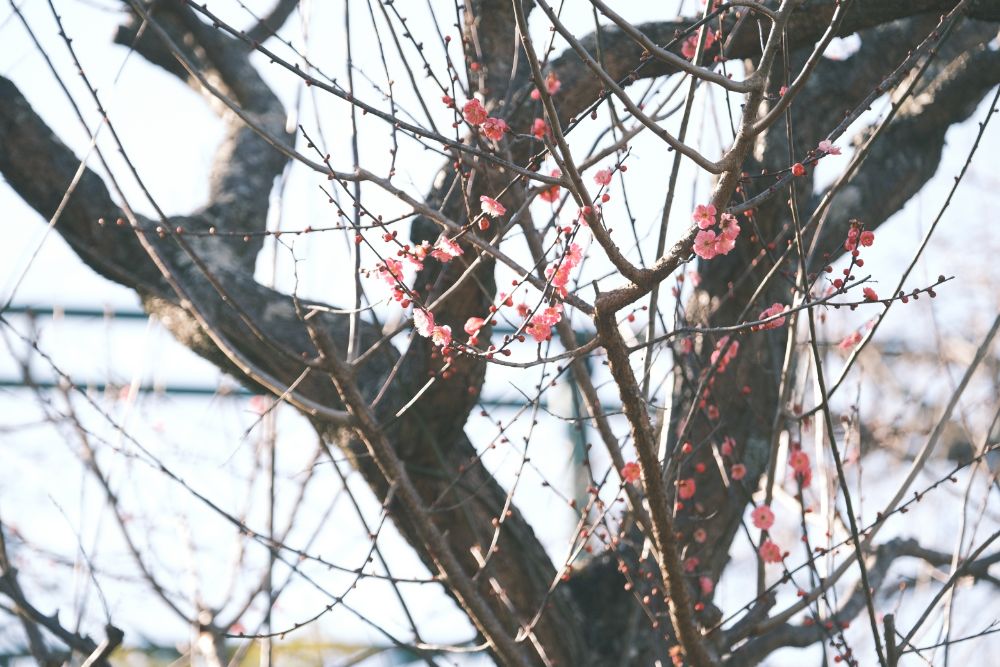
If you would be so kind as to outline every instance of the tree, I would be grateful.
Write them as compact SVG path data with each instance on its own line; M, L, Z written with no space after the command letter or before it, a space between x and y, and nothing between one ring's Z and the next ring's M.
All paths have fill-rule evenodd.
M600 29L581 35L556 3L473 0L434 14L438 31L419 35L408 27L409 4L370 3L371 24L361 29L364 3L348 3L347 77L329 78L277 33L299 4L283 0L245 32L234 14L177 0L125 1L129 13L114 40L209 98L227 132L213 159L209 203L185 215L167 215L133 168L108 165L106 150L129 156L91 83L73 107L98 105L105 130L97 155L103 178L62 144L13 82L0 78L0 173L95 272L133 290L180 342L248 386L299 409L322 439L347 455L411 546L474 626L497 664L758 664L777 649L829 643L828 654L855 664L896 665L927 617L893 629L892 602L879 599L890 566L905 555L950 568L929 610L963 575L989 580L991 533L946 554L909 539L875 539L926 491L915 483L968 381L962 382L907 473L893 478L893 500L875 512L858 508L858 464L845 454L878 438L833 399L887 311L947 288L948 276L917 285L901 270L898 288L876 290L862 267L881 225L918 194L937 171L948 129L966 120L993 94L982 128L995 110L1000 54L994 47L1000 3L993 0L711 2L697 18L635 24L601 0L579 3ZM467 431L490 366L545 370L544 382L572 382L587 408L584 430L610 462L610 471L581 463L592 491L577 507L581 523L566 563L554 563ZM355 245L343 277L351 295L330 307L251 279L266 240L323 233L320 227L268 228L272 188L290 162L310 169ZM256 54L303 90L349 109L349 125L333 129L304 121L290 133L284 106L250 58ZM630 216L628 193L632 148L665 145L671 150L656 179L660 219L650 226ZM743 535L758 552L756 581L747 585L743 608L719 608L712 595ZM845 340L846 363L821 336L820 320L844 307L869 311L873 324ZM769 536L780 481L799 502L803 549ZM675 203L695 168L713 184L690 218ZM375 28L384 72L358 70L359 31ZM441 164L423 197L396 172L432 157ZM5 593L29 624L42 622L3 559ZM695 137L697 99L723 116L719 140ZM984 475L989 430L980 429L962 473ZM368 152L361 124L390 134L390 158ZM806 525L811 506L828 491L829 533ZM822 57L833 39L858 35L858 48L841 61ZM620 399L623 424L601 404L605 372ZM991 353L995 321L966 369L968 380ZM844 149L834 183L818 184L814 171ZM325 134L350 135L351 154L330 153ZM843 633L848 621L865 628L861 655ZM91 653L97 646L62 628L70 649ZM391 287L391 306L371 308L379 281ZM72 50L72 26L59 26L82 77L89 71ZM298 557L291 544L264 542L275 554ZM406 311L415 331L383 321ZM209 620L201 624L217 644L226 632ZM144 193L137 199L121 181L134 178ZM881 100L890 103L886 114L865 113ZM825 443L818 452L807 452L806 436ZM799 601L776 604L799 588Z

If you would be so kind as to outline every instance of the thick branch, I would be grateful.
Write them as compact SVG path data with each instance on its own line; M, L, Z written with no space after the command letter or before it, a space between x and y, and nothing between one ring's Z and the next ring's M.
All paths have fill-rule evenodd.
M480 569L470 552L484 549L492 540L491 522L504 507L506 494L482 465L462 429L467 410L457 411L456 395L469 407L475 404L476 394L467 390L475 373L482 377L482 363L468 361L469 372L458 373L448 381L440 380L400 419L394 415L426 381L430 346L419 355L411 353L379 405L379 419L393 425L386 429L401 456L415 472L415 482L426 504L442 503L433 518L443 528L470 577ZM224 244L241 241L212 236L190 245L213 271L211 283L196 263L168 239L147 235L166 259L173 279L184 286L215 333L263 370L291 385L301 374L304 366L292 362L295 355L314 356L306 329L297 318L292 298L256 284L240 263L217 258L212 253L226 253ZM167 285L137 242L130 226L96 225L99 217L112 221L123 215L95 174L87 171L58 229L85 261L104 275L139 291L149 312L155 312L180 342L251 385L254 381L233 365ZM565 665L579 663L583 643L568 591L548 592L556 573L539 542L520 514L514 510L503 522L499 552L490 557L489 574L505 589L515 617L530 618L549 600L534 632L551 657ZM0 171L27 202L47 217L55 209L79 162L39 119L13 85L3 80L0 87ZM357 455L354 462L380 498L389 490L380 471L351 438L335 424L325 423L322 414L311 413L318 427ZM366 362L359 379L366 396L375 396L385 381L396 358L389 347ZM297 392L322 406L339 406L339 398L317 373L300 382ZM345 317L323 314L313 321L335 339L346 339L349 325ZM401 529L429 565L428 552L404 516L393 513ZM518 625L501 599L490 597L496 613L514 628ZM381 334L365 324L359 341L362 349L372 346ZM477 310L462 298L452 300L455 320ZM210 223L197 215L175 221L190 229L206 229ZM227 216L236 209L228 206L218 209L227 219L219 222L238 229L244 221ZM274 354L275 345L292 354ZM478 290L464 298L480 299ZM244 317L256 325L249 329ZM254 330L267 334L263 340Z
M253 232L265 230L270 195L274 179L281 174L287 159L272 148L242 119L229 112L183 68L172 48L178 48L185 59L193 63L229 97L239 104L242 110L257 127L280 139L285 139L285 112L280 102L249 61L249 51L245 44L207 26L180 0L160 0L154 5L153 18L171 39L171 44L164 42L148 24L140 35L141 20L132 13L129 23L119 28L115 41L132 47L148 60L185 81L193 90L205 96L225 122L226 134L214 157L210 177L210 197L208 205L194 214L219 230L233 229ZM225 261L252 272L256 257L263 245L264 236L251 235L246 242L228 245L225 253L214 253L214 263Z
M844 36L904 18L928 14L936 16L946 12L956 5L956 0L868 0L854 4L842 23L837 35ZM562 112L568 117L578 113L596 99L601 92L602 83L588 71L584 63L571 51L552 62L565 91L560 100ZM787 33L792 50L812 45L826 30L839 2L835 0L809 0L793 13L789 21ZM618 81L631 73L642 60L643 48L619 28L601 28L602 63L606 71ZM640 24L635 27L655 44L663 46L674 41L677 35L696 23L695 19ZM760 56L760 43L757 29L740 31L726 48L725 57L733 61ZM971 3L968 15L973 19L1000 21L1000 0L982 0ZM679 70L663 61L650 59L636 73L636 78L647 78L673 74ZM580 40L589 54L597 56L596 35L592 34ZM679 55L682 39L670 49ZM724 30L727 34L734 24L731 18ZM709 56L716 55L716 51L710 51Z
M247 36L253 41L258 42L262 42L274 35L287 20L298 6L300 0L277 0L269 14L261 18L258 23L246 31Z

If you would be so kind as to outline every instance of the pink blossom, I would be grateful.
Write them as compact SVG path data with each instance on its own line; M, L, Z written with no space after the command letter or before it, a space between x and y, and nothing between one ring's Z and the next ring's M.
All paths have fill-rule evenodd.
M771 306L759 314L758 319L761 320L778 315L786 310L786 306L780 303L775 303ZM779 328L784 325L786 321L786 317L779 317L772 321L757 325L754 330L766 330Z
M544 190L538 195L541 200L551 203L557 201L560 195L560 187L557 185Z
M435 244L434 248L430 253L430 255L441 262L446 263L452 259L459 256L464 253L459 244L445 236L441 236Z
M540 140L544 138L549 132L549 127L546 121L541 118L535 118L533 122L531 132L533 136Z
M864 287L863 290L864 297L866 301L874 302L880 300L875 290L869 287Z
M609 167L604 169L600 170L594 174L594 180L597 184L602 186L606 186L610 184L612 179L612 171Z
M546 76L545 83L545 88L549 95L552 96L558 93L561 87L561 83L557 77L552 71ZM541 98L540 92L537 88L531 91L531 99L537 101Z
M862 246L869 247L873 245L875 236L873 231L867 230L860 233L859 241Z
M442 347L446 347L451 343L452 335L450 326L446 325L434 327L431 333L431 338L434 344Z
M413 313L414 327L418 334L425 337L430 337L435 327L435 325L433 313L422 309L415 309Z
M687 500L693 497L696 491L696 484L695 479L683 479L678 482L677 487L678 496L683 500Z
M258 415L263 415L269 410L272 404L271 396L255 395L249 399L249 406L251 411Z
M735 340L730 342L730 336L723 336L717 343L715 348L710 356L710 363L714 365L718 363L717 368L719 373L724 372L729 362L736 358L740 347L739 341ZM725 349L725 354L720 362L719 357ZM726 439L731 441L731 438Z
M721 448L721 453L725 456L731 456L734 451L736 443L735 439L730 436L726 436L723 441Z
M426 240L422 241L420 245L414 248L413 253L415 257L421 260L425 259L431 252L431 246Z
M697 41L697 35L690 35L683 44L681 52L684 57L689 60L693 58L696 52L698 42Z
M550 95L554 95L559 92L559 89L562 88L562 83L555 74L555 72L549 72L545 77L545 89Z
M542 342L551 338L551 329L562 319L562 307L558 303L557 305L548 307L534 315L525 330L538 342Z
M789 464L795 472L804 472L810 468L810 459L807 453L806 453L800 449L796 449L789 453Z
M760 556L765 563L779 563L782 559L781 549L771 540L769 539L760 544L759 551Z
M720 231L722 236L728 239L734 240L739 236L741 229L738 223L738 219L734 215L727 213L722 213L720 221Z
M714 258L718 253L718 238L713 230L703 230L698 232L695 238L693 248L695 254L703 259L708 260Z
M482 212L494 218L502 216L506 213L506 208L501 203L494 199L483 194L480 198L482 206Z
M401 261L388 258L383 262L379 264L378 271L387 284L394 286L403 279L403 266Z
M582 260L582 248L576 243L572 243L565 253L565 261L573 267L578 266Z
M717 239L716 251L717 255L725 255L732 251L735 247L735 237L729 237L724 234L720 234Z
M484 123L487 119L488 115L481 102L477 99L471 99L464 104L463 109L463 115L466 121L471 125L478 126Z
M541 192L538 198L551 203L557 201L559 197L560 186L554 185ZM562 172L558 169L553 169L550 175L553 177L559 178Z
M808 455L800 449L795 449L789 455L789 465L793 468L794 476L801 483L804 488L810 486L812 476L810 460Z
M549 72L546 77L545 82L546 90L550 96L557 94L561 88L561 83L554 72Z
M543 311L535 316L545 323L550 325L554 325L561 321L562 317L562 304L557 304L555 305L546 307Z
M624 464L621 471L621 475L624 482L629 483L634 483L640 479L640 468L636 462L629 462Z
M693 220L697 223L700 229L707 229L716 223L716 207L711 204L708 205L697 205L692 216Z
M503 137L510 129L506 122L502 119L498 118L490 117L482 125L482 130L484 135L491 140L496 141L500 141Z
M860 343L863 337L860 331L855 331L843 338L838 344L838 349L845 351L850 351L859 343Z
M832 142L828 140L822 140L818 146L818 150L826 154L833 155L840 155L842 150L838 147L832 144Z
M700 576L699 579L699 586L701 590L702 594L706 596L711 595L714 590L714 583L710 577L706 576Z
M852 226L848 231L848 235L844 247L846 251L851 252L855 250L857 246L858 237L859 231L856 226Z
M563 256L563 257L555 263L547 267L545 274L547 279L550 279L553 286L557 288L562 296L565 296L567 292L566 287L569 281L571 270L577 266L582 260L582 250L578 244L572 243Z
M480 330L482 329L486 322L483 318L475 317L470 317L464 325L463 329L468 335L473 336L477 335Z
M747 470L745 465L741 463L738 463L733 465L730 471L731 478L737 481L741 480L745 477Z
M567 293L566 287L570 278L570 268L564 263L550 266L546 269L546 278L550 280L552 285L557 288L560 294L565 297Z
M762 530L766 530L770 529L774 522L774 513L768 505L760 505L752 511L751 516L754 526Z
M551 337L551 325L546 325L543 323L533 319L525 328L525 330L535 341L540 343L550 339Z
M698 41L698 34L693 34L687 38L682 47L682 55L689 60L693 58L696 52ZM704 50L708 50L714 43L718 35L710 28L705 31Z

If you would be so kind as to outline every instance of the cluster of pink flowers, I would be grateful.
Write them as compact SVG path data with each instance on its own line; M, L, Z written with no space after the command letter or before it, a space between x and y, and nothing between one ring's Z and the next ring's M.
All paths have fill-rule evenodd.
M861 231L860 225L852 225L848 232L848 236L844 246L845 250L852 253L856 251L859 244L865 247L869 247L873 245L875 236L873 232L869 230Z
M450 326L446 325L439 326L435 324L433 313L423 309L418 308L414 310L413 317L415 330L420 335L431 339L434 344L440 347L446 347L451 344L452 334Z
M394 286L403 279L403 266L401 261L388 258L383 262L381 262L375 267L385 282L391 286Z
M842 150L838 147L832 144L832 142L828 140L821 140L818 145L818 150L824 154L835 155L840 155Z
M735 452L735 447L736 443L735 439L730 436L726 436L723 441L720 447L720 453L725 458L732 458ZM747 475L747 469L745 464L741 463L734 463L730 468L730 476L732 480L737 481L741 480Z
M862 223L857 220L852 220L844 246L844 250L851 253L853 264L860 267L864 265L864 261L860 256L860 248L873 246L875 238L874 232L867 230L863 230ZM880 301L877 293L872 287L866 287L862 289L865 301L874 302ZM846 283L845 279L837 278L832 281L833 287L838 290L844 288ZM842 270L847 280L851 279L851 268Z
M698 42L698 34L696 33L688 37L682 46L681 52L684 57L689 60L693 59L696 53ZM710 28L705 30L704 51L707 51L715 42L719 38L719 33L714 31Z
M760 313L757 319L762 320L781 314L787 310L787 306L777 302ZM786 318L783 316L768 322L757 325L751 328L752 331L757 331L774 329L779 328L785 324Z
M562 307L560 303L555 305L546 307L533 315L525 329L526 332L533 337L536 342L543 342L550 339L552 334L552 328L562 320Z
M735 242L741 230L736 217L727 213L723 213L719 221L719 232L709 229L716 224L716 207L710 204L696 206L692 217L700 229L695 238L693 248L696 255L707 260L719 255L727 255L735 246Z
M450 262L450 260L463 254L464 252L456 242L443 235L441 235L430 252L430 256L444 263Z
M567 287L570 277L570 273L582 260L582 250L578 244L572 243L560 259L546 268L545 276L558 291L563 298L567 295Z
M718 361L717 372L721 374L725 371L729 363L735 359L738 353L740 345L738 340L730 340L730 336L723 336L716 344L716 346L710 357L710 361L714 366ZM719 357L723 354L723 350L726 350L720 361Z
M471 99L464 104L462 113L465 120L471 125L476 127L480 127L486 137L494 141L499 141L503 138L504 134L510 131L508 124L502 118L490 117L482 103L477 99Z
M546 75L545 82L545 89L550 96L553 96L557 94L561 88L561 83L554 72L550 72ZM537 88L531 91L531 99L536 100L536 101L541 99L541 94Z
M797 443L791 446L788 459L789 465L792 468L795 479L801 483L803 487L808 487L811 483L812 475L810 457L801 448Z

